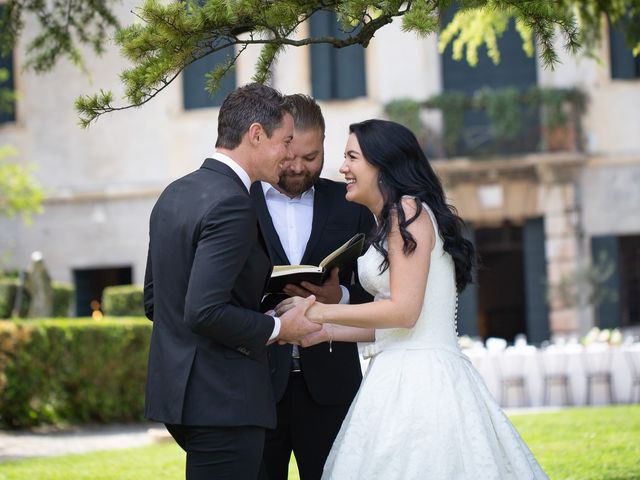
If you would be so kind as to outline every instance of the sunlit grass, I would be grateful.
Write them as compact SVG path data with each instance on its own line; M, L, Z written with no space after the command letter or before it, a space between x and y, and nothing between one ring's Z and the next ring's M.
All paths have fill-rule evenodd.
M591 408L568 409L555 412L511 416L513 422L552 480L627 480L640 479L640 405ZM184 478L184 453L173 442L146 447L49 458L32 459L0 463L0 480L138 480L142 479L169 480ZM290 465L289 480L299 480L294 458Z
M130 449L116 450L33 459L19 460L0 463L0 480L145 480L149 479L158 480L174 480L184 478L185 453L174 442L170 441L157 445ZM289 472L289 480L299 480L295 458L292 457Z
M164 480L184 478L184 468L185 456L183 451L173 442L161 444L147 447L97 452L86 454L68 455L56 457L22 460L0 463L0 480L138 480L145 479Z
M510 418L552 480L640 480L640 404L608 407L568 409L557 412L527 415L515 415Z

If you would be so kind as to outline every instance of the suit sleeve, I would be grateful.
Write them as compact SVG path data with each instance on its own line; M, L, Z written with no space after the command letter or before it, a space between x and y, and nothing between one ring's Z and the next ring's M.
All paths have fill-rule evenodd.
M358 278L357 265L357 261L354 271L354 282L348 287L350 295L350 304L357 304L371 302L373 298L361 285ZM369 210L363 207L361 209L358 227L358 232L365 233L366 236L372 231L375 226L375 223L373 215Z
M144 283L143 299L145 315L149 320L153 321L154 307L153 280L152 268L151 259L151 245L149 245L145 274Z
M240 274L245 267L250 253L258 240L257 219L250 198L246 196L235 196L223 200L210 210L202 222L185 301L185 323L195 333L212 339L221 344L250 356L255 356L262 352L274 328L274 321L272 317L232 304L232 292Z

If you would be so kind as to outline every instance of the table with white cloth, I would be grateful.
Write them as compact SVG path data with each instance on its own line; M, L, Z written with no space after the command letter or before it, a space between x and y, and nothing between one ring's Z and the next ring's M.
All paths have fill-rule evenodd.
M568 378L570 405L597 404L640 402L637 381L637 372L640 365L640 344L625 346L612 346L605 344L596 344L585 346L578 344L566 344L564 345L551 345L542 350L530 345L524 346L508 347L501 351L473 348L463 350L483 377L488 387L496 399L501 402L503 407L557 405L564 403L561 388L548 387L549 391L545 402L543 391L543 382L545 374L566 374ZM506 377L520 375L524 378L528 399L528 405L523 405L512 391L505 400L501 387L501 380ZM606 374L610 375L610 391L604 378ZM591 386L587 389L589 376L594 377Z
M586 346L577 343L553 344L541 349L531 345L505 346L501 348L487 348L478 341L474 346L462 350L470 359L483 378L489 390L503 407L536 407L548 405L593 405L601 405L613 403L640 403L640 343L613 346L599 343ZM569 389L568 402L562 385L547 385L546 400L544 393L544 375L566 375L567 385ZM368 360L362 360L363 372L367 370ZM589 376L591 376L591 387L587 389Z

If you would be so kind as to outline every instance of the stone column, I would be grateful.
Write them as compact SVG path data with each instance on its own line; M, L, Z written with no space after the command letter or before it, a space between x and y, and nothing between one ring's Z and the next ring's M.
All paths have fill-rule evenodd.
M547 262L547 277L550 288L549 321L552 334L562 334L577 333L579 329L580 310L578 300L576 286L572 282L580 268L579 248L580 234L578 229L579 207L576 203L575 183L549 183L539 185L539 203L544 217L546 258ZM565 287L561 292L560 285Z

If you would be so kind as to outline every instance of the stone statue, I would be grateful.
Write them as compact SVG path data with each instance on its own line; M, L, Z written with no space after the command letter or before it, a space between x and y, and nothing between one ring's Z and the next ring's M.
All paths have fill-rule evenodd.
M38 318L51 317L53 312L53 291L51 279L46 269L41 252L33 252L25 283L26 289L30 297L30 303L27 315L28 318Z

